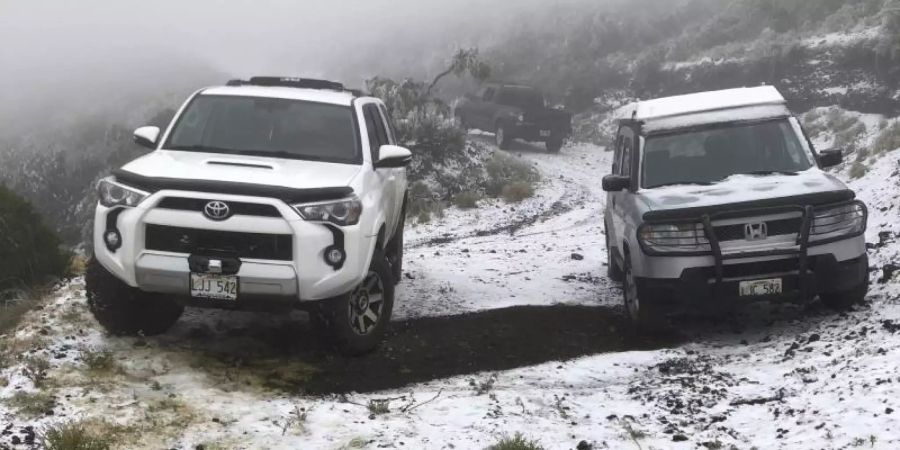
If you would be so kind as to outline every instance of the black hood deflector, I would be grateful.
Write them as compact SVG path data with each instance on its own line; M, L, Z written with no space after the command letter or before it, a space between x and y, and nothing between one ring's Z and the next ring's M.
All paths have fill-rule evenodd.
M209 180L182 179L159 177L148 177L124 170L118 169L111 172L117 181L144 191L152 193L162 190L177 190L224 194L253 196L257 197L276 198L289 203L305 203L340 199L350 196L354 191L349 187L331 187L304 189L236 182L229 182Z

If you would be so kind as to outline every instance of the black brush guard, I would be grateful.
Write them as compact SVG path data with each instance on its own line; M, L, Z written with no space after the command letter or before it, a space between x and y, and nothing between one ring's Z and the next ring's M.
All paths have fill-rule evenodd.
M724 261L774 256L795 256L798 260L798 283L801 299L808 299L810 290L809 256L808 252L810 235L814 213L814 208L810 206L793 205L789 206L769 207L702 215L701 220L715 263L715 283L713 291L714 298L721 298L721 289L724 279ZM726 255L722 253L721 245L717 238L712 221L733 218L754 217L781 214L792 212L801 212L801 223L796 242L797 248L785 249L776 249L752 252L744 252ZM688 222L697 223L693 220Z

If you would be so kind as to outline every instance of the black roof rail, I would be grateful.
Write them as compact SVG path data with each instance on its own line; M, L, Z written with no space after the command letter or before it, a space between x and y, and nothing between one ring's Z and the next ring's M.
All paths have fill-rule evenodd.
M229 80L225 86L244 86L287 87L337 91L342 92L348 92L355 96L362 96L362 92L358 90L346 89L342 83L326 80L306 78L292 77L264 76L255 76L248 80L236 79Z

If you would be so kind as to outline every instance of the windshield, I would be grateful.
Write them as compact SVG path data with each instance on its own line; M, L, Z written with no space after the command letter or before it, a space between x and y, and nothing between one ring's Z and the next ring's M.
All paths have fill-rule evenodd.
M284 99L249 97L200 95L192 101L178 120L165 147L171 150L177 150L261 156L359 164L361 160L358 148L352 108L347 106Z
M788 118L759 123L739 124L647 137L644 146L642 164L642 187L651 188L675 184L709 184L737 174L793 173L810 169L812 165L809 152L798 137L797 131Z
M537 108L544 108L544 102L542 94L533 88L521 87L504 87L501 91L497 100L500 105L511 106L524 109Z

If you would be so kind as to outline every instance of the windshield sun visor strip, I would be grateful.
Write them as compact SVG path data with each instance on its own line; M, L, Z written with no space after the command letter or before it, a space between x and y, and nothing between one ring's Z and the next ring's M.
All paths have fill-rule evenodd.
M333 187L301 189L238 182L150 177L137 174L121 169L112 172L118 182L152 193L162 190L175 190L237 195L280 199L288 203L305 203L341 199L352 195L354 191L351 187Z

